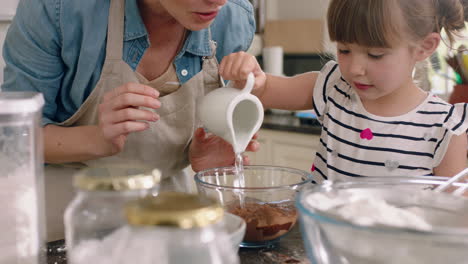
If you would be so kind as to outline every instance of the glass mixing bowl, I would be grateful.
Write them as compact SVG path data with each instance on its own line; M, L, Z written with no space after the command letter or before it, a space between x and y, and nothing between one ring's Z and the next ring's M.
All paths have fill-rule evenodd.
M241 245L243 247L266 247L274 245L280 238L292 229L296 222L298 213L294 205L296 194L299 190L308 183L311 184L312 177L308 172L292 168L268 166L244 166L244 174L245 184L240 183L234 167L215 168L199 172L194 176L199 194L217 199L223 205L226 211L241 217L246 221L247 226L245 235Z
M383 264L404 263L413 264L422 263L427 264L446 263L457 264L468 263L468 198L459 197L446 193L437 193L431 190L435 186L442 184L448 178L434 177L367 177L360 180L355 180L348 182L325 183L321 185L311 186L303 189L298 196L296 203L299 211L302 233L307 254L312 263L323 264L359 264L376 263ZM336 197L345 193L352 193L383 200L395 208L409 210L421 217L429 224L430 229L424 229L392 226L387 224L366 225L358 224L341 214L319 209L319 200L313 200L317 193L323 194L327 197ZM385 221L398 222L392 214L383 214ZM356 214L364 214L362 209Z

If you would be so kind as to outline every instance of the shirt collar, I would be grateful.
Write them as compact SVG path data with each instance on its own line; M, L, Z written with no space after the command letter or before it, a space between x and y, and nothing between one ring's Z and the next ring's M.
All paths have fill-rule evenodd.
M128 41L148 35L147 31L140 15L138 7L137 0L126 0L125 3L125 24L124 41Z
M198 56L210 56L212 53L210 43L211 38L209 29L203 29L199 31L191 31L188 36L184 46L181 51L180 54L182 54L186 51Z
M128 41L139 38L148 36L148 34L139 12L137 0L126 0L125 3L125 27L124 40ZM210 56L212 53L210 43L211 37L209 28L198 31L192 31L188 33L187 39L181 51L178 56L182 56L185 52L189 52L195 55L200 56Z

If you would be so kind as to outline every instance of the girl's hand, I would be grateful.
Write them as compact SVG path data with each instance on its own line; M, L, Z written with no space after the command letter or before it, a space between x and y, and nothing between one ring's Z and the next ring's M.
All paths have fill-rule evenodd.
M255 82L253 90L253 94L259 96L263 93L266 81L266 74L262 70L259 65L255 57L245 52L239 52L237 53L233 53L224 57L221 62L219 69L219 73L223 78L234 82L235 87L244 87L247 78L249 73L253 73L255 77Z
M195 132L190 146L189 155L189 159L191 163L192 170L196 172L207 169L212 168L230 166L234 165L235 161L235 155L232 146L227 142L221 138L212 134L207 134L203 128L198 128ZM249 144L246 151L256 152L259 148L259 143L256 141L257 135L255 134L252 141ZM247 156L244 156L244 165L249 165L250 162Z
M129 133L143 131L149 128L148 122L155 122L159 119L159 115L151 111L139 108L144 107L152 109L157 109L161 105L158 99L159 95L158 91L151 87L135 83L127 83L104 94L103 98L98 110L99 120L99 128L105 141L104 146L103 155L108 156L116 154L122 151Z

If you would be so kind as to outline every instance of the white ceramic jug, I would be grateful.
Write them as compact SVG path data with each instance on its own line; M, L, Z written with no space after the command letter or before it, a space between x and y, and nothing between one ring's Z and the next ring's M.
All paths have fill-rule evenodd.
M221 137L228 142L232 144L235 153L238 154L244 152L253 135L258 131L263 121L264 115L264 110L262 104L258 98L251 94L255 80L254 75L250 72L244 88L240 89L232 87L223 87L216 89L209 93L200 100L197 110L198 116L206 129L210 132Z

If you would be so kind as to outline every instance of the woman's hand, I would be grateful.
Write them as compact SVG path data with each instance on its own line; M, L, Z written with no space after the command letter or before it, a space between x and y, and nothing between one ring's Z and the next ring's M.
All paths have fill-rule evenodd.
M155 122L159 119L159 115L151 111L143 108L156 109L160 107L159 92L151 87L135 83L127 83L104 94L101 104L99 106L99 128L104 139L103 156L108 156L116 154L122 151L129 133L143 131L149 128L148 122Z
M197 172L203 170L211 168L230 166L234 165L235 159L235 155L232 146L227 142L221 138L212 134L206 133L203 128L198 128L195 132L190 146L189 157L193 171ZM256 133L247 147L246 151L256 152L259 148L259 143L254 140L258 137ZM249 165L250 162L247 156L244 156L244 165Z
M265 87L266 81L266 74L262 70L257 61L255 57L245 52L240 52L236 53L233 53L224 57L221 62L219 68L219 72L222 77L227 80L233 81L236 88L244 87L249 73L253 73L255 77L255 82L253 90L253 94L259 97L263 92Z

